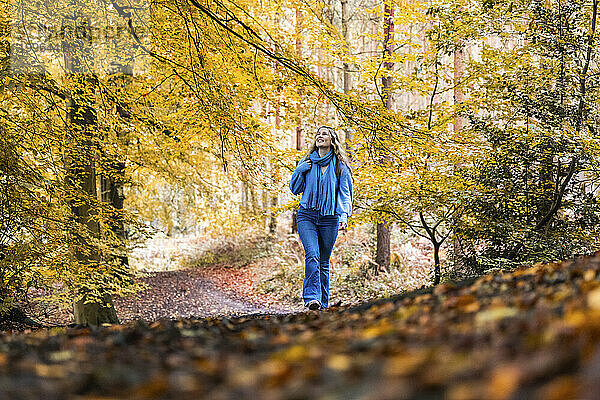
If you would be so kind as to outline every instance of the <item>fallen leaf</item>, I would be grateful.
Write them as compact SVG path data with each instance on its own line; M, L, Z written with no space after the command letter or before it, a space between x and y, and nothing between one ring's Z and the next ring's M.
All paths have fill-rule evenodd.
M488 310L482 311L476 314L475 321L476 325L480 326L492 322L506 318L514 317L519 314L519 310L515 308L509 307L500 307L498 308L493 308Z

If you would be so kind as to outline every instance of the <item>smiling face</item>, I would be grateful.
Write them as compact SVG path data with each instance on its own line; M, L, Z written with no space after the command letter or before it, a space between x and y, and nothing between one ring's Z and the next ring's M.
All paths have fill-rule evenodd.
M332 143L331 137L329 132L327 128L322 127L317 131L316 138L316 145L318 148L327 149L331 147Z

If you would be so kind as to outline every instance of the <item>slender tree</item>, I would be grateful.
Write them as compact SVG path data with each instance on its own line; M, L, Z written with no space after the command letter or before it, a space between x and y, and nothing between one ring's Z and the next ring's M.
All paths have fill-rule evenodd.
M384 75L382 76L383 96L385 107L390 111L393 107L392 83L393 79L391 72L395 66L392 60L392 55L394 51L394 6L390 1L386 1L384 5L384 16L383 20L384 26L384 40L383 44L384 50ZM389 271L390 261L390 245L391 227L389 222L377 222L377 238L376 261L379 271ZM381 139L386 140L383 136Z
M303 147L302 107L302 96L303 92L301 87L299 90L298 103L298 112L297 121L294 138L295 145L295 149L300 152ZM300 60L302 57L302 33L303 17L301 8L296 8L296 37L295 44L296 54ZM294 208L292 218L292 233L297 233L297 210Z

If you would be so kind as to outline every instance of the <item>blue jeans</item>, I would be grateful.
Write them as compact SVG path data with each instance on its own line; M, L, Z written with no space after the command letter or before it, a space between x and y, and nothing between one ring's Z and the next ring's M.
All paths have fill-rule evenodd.
M329 297L329 261L333 247L338 235L339 216L321 216L318 210L310 210L300 206L297 215L297 227L299 236L305 251L305 274L303 286L303 297L305 304L312 300L318 300L324 308L328 307Z

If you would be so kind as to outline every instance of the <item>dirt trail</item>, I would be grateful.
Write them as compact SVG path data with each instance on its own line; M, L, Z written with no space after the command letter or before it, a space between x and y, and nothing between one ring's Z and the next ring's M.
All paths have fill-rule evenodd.
M122 323L138 319L153 321L160 318L172 318L191 317L200 318L218 316L235 316L251 314L277 314L298 311L292 307L283 305L263 304L253 301L249 294L232 287L226 290L221 288L207 276L207 272L200 269L188 269L175 271L155 272L141 280L149 286L147 290L130 297L115 299L115 307ZM236 271L232 270L232 274Z

